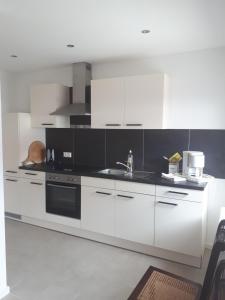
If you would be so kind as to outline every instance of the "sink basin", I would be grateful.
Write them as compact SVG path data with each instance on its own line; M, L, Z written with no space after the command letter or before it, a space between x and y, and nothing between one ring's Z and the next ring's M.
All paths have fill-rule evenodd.
M115 176L126 177L135 178L133 179L138 178L136 179L140 178L140 179L154 176L155 172L139 171L134 171L131 175L129 172L128 174L126 170L118 169L105 169L97 172L97 173L112 176L112 175Z
M128 173L124 170L118 169L103 169L105 170L101 170L96 173L107 175L123 176L124 176Z

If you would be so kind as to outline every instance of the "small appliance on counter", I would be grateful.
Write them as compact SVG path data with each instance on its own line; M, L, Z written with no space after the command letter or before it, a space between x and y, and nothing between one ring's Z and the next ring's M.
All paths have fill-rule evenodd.
M183 151L183 167L182 172L185 177L190 177L201 178L203 175L203 171L205 164L205 157L203 153L204 152L196 151Z
M54 164L55 160L55 150L53 149L47 149L46 156L46 163L49 164Z

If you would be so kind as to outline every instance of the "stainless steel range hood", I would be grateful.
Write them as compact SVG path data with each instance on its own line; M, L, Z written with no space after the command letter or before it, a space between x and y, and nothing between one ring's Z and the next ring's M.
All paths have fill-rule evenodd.
M66 106L62 107L50 114L52 115L75 116L90 115L91 113L91 66L90 64L85 62L80 62L82 63L74 63L73 66L73 80L72 99L72 103Z

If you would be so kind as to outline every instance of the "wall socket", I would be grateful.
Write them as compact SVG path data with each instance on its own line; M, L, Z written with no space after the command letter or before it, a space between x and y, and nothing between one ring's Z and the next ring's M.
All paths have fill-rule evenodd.
M72 153L70 152L63 152L63 157L66 158L72 158Z

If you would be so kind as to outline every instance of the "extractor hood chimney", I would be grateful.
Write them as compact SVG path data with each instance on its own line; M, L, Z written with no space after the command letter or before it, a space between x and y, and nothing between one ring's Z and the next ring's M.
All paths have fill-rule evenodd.
M74 63L72 67L73 67L73 80L72 99L72 103L66 106L62 107L50 114L52 115L75 116L90 115L91 113L91 64L85 62L82 62L78 63Z

